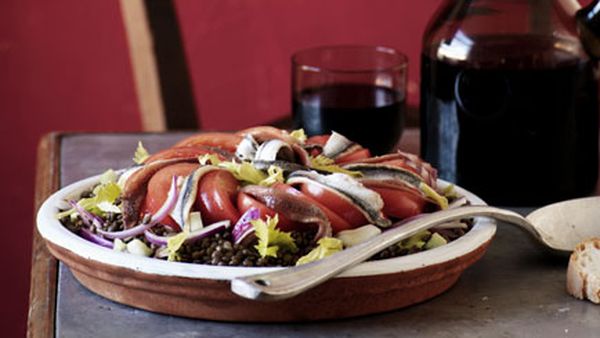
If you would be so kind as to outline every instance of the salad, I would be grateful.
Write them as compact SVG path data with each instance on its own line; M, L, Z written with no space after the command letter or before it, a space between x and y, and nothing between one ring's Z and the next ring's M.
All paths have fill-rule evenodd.
M337 133L307 137L301 129L290 132L267 126L259 126L232 133L205 133L189 137L169 148L150 155L140 142L133 157L135 166L116 172L110 169L101 176L100 183L68 203L57 215L61 223L71 231L85 239L110 249L165 260L226 266L293 266L317 260L367 240L411 217L464 204L466 200L456 194L452 186L442 189L438 187L436 170L415 155L399 151L381 156L371 156L369 150ZM472 227L469 220L449 223L417 234L378 253L373 259L396 257L441 246L463 235Z

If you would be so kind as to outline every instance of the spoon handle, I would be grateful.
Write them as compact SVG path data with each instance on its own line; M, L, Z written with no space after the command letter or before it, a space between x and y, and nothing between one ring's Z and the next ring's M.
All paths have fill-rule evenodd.
M235 278L231 283L231 290L238 295L249 299L271 301L289 298L301 293L335 276L345 270L368 259L380 251L402 240L410 237L419 232L449 221L476 216L488 217L522 225L529 223L522 216L512 211L486 206L467 206L454 209L449 209L425 215L410 221L396 224L395 228L389 230L365 242L322 259L308 264L267 273Z

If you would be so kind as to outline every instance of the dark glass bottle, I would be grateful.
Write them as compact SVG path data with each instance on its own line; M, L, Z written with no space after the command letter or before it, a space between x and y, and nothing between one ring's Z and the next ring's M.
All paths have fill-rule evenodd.
M421 110L421 147L423 157L439 169L441 178L454 182L478 194L489 203L508 206L534 206L585 195L593 192L598 176L598 81L595 69L596 61L589 57L574 30L575 20L554 1L542 0L501 1L497 0L445 1L425 32L422 57Z

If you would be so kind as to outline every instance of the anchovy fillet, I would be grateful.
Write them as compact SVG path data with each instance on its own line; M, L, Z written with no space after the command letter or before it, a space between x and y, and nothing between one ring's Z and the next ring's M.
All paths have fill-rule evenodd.
M215 166L204 166L195 170L192 174L185 177L182 187L176 206L170 214L177 223L183 228L188 228L191 232L191 222L189 216L197 195L198 189L198 184L201 178L207 173L217 169Z
M363 179L378 180L399 180L405 182L418 189L423 181L421 177L410 171L399 167L377 164L362 164L352 164L344 166L345 169L362 172L363 176Z
M385 217L381 211L383 207L383 201L379 195L374 191L365 187L359 182L353 178L345 174L337 173L326 175L321 175L315 172L310 171L296 171L290 175L288 183L298 183L304 180L310 180L321 184L337 192L348 199L361 210L368 221L382 227L387 227L391 225L391 221Z

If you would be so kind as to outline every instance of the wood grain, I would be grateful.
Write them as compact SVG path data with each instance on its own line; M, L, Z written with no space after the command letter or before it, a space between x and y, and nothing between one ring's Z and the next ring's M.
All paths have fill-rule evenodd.
M143 130L148 131L166 131L165 111L161 95L160 83L157 62L153 49L152 37L148 20L143 0L120 0L120 6L128 43L129 47L129 51L134 81L142 123Z
M27 337L54 337L57 272L58 262L49 252L44 241L37 231L34 221L31 277ZM51 133L44 136L41 140L38 147L34 210L38 209L46 198L59 188L60 152L61 133Z

